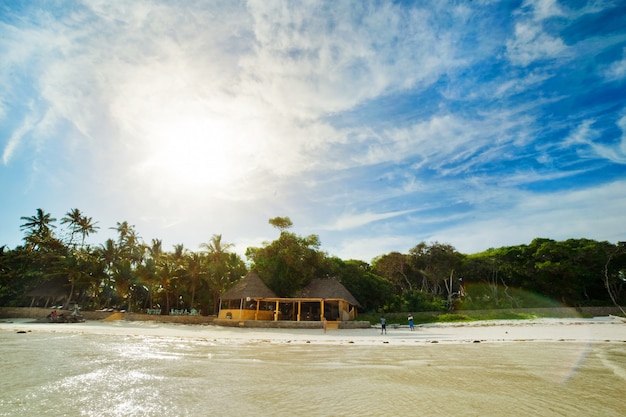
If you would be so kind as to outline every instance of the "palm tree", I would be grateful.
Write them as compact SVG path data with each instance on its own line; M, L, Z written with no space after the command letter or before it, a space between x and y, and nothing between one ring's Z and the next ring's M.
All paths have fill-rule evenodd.
M111 280L111 276L113 272L113 267L115 262L117 258L117 250L115 246L115 242L111 239L107 239L107 240L98 250L98 254L102 262L104 262L106 271L107 281L105 284L105 289L107 297L105 302L104 307L108 307L111 300L111 296L110 296L112 289Z
M52 237L52 229L57 227L51 223L56 222L56 218L52 218L50 214L44 212L42 208L38 208L35 216L25 217L20 218L26 222L20 226L20 230L27 230L27 235L24 239L34 246L38 246L44 241Z
M152 239L152 245L147 248L149 256L145 263L144 272L146 283L149 287L149 300L150 308L152 308L154 292L158 290L159 283L158 279L163 265L163 259L165 255L162 249L162 240L158 239Z
M82 214L79 209L75 208L66 213L65 217L61 218L61 224L65 224L69 223L70 233L70 239L69 244L71 245L73 241L74 235L78 230L78 225L82 217Z
M226 289L229 282L228 265L229 257L228 259L229 249L234 246L231 244L226 244L222 243L222 235L213 235L209 243L203 243L199 246L205 249L208 253L209 266L210 270L209 279L212 289L214 305L214 313L217 313L217 309L219 302L219 298L224 290Z
M191 290L191 294L190 309L194 309L195 299L195 294L196 290L200 285L202 280L206 279L206 273L203 269L204 263L202 254L197 252L193 252L186 256L187 264L187 272L188 284Z
M93 222L93 219L90 217L84 216L80 219L79 226L79 231L82 237L81 243L81 247L84 247L84 242L86 237L90 235L91 233L95 233L99 227L95 225L99 222Z
M125 222L117 222L117 226L115 227L114 227L109 228L115 230L119 233L118 243L121 245L125 242L130 230L133 226L130 226L127 221L123 221Z
M187 250L185 249L183 244L175 244L174 247L174 252L170 256L170 262L171 260L170 269L171 278L170 281L170 289L172 284L176 290L177 294L174 294L179 297L178 300L180 300L181 293L181 288L183 283L181 279L185 274L185 258ZM180 307L177 302L175 309L177 309Z
M118 222L117 227L111 228L119 232L118 242L116 249L116 260L113 265L113 275L115 279L115 285L117 289L123 291L125 297L128 301L128 310L132 310L132 293L136 290L138 282L137 269L143 260L145 255L145 246L141 241L133 226L124 221L123 223Z
M94 232L100 227L96 226L97 222L93 222L93 219L82 214L79 209L76 208L66 213L66 217L61 219L61 223L68 223L71 231L70 239L70 243L72 242L75 233L81 233L82 237L81 244L81 248L84 247L84 242L86 237L90 234Z

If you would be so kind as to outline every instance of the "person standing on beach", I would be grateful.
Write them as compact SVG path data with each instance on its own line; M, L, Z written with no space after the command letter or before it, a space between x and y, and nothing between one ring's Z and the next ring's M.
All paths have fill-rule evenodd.
M410 331L414 331L414 319L412 315L409 315L408 320L409 325L410 329Z
M382 316L380 320L381 322L381 334L386 334L386 319L383 317Z

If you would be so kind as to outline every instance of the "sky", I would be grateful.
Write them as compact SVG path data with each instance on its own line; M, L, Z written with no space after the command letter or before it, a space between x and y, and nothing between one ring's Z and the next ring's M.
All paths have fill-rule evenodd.
M166 0L0 1L0 244L13 248L23 243L22 216L33 216L39 207L59 220L76 207L101 228L87 240L96 246L115 236L116 223L127 221L145 242L160 238L168 251L177 243L194 252L218 233L240 253L279 237L267 220L279 216L291 217L293 234L319 236L322 250L335 257L367 261L393 251L404 253L421 242L449 244L467 255L498 247L526 244L538 237L554 239L585 238L615 243L626 239L626 3L621 0L429 1L170 1Z

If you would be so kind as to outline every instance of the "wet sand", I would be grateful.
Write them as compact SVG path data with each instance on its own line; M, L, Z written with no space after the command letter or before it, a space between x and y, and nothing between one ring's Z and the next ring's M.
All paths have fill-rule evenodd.
M566 319L502 320L418 325L413 332L406 325L395 328L389 325L386 334L381 334L380 328L340 330L329 330L325 333L320 329L281 329L235 328L212 325L190 325L128 321L122 320L110 322L96 321L89 321L82 323L62 323L58 324L35 322L31 319L7 319L0 322L0 331L53 332L150 336L185 338L197 338L226 343L259 343L357 344L361 345L382 344L398 345L443 343L441 344L515 342L626 342L626 321L617 317L597 317L590 319L574 318Z
M612 316L589 319L548 319L513 321L493 321L422 325L412 332L406 327L390 328L385 336L376 328L356 330L288 329L258 329L127 321L56 324L37 323L30 319L7 319L0 322L0 349L4 378L0 378L0 417L16 417L25 415L156 416L254 415L260 411L277 416L305 415L310 416L392 415L465 416L623 416L626 375L626 323Z

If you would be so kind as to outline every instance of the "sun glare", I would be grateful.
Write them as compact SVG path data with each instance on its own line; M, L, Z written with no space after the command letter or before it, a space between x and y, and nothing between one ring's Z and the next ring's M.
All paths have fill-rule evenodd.
M180 186L190 186L207 185L225 187L239 179L244 173L244 155L238 143L237 132L223 122L205 119L199 120L182 119L162 126L150 142L154 149L147 163L147 170L158 177L160 181Z

